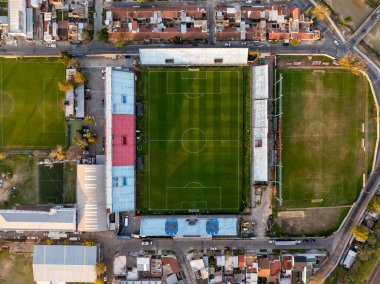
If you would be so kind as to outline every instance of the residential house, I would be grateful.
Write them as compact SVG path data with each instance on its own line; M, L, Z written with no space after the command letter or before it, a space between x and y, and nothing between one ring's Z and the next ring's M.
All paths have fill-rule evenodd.
M270 275L270 270L269 259L267 258L260 257L258 260L258 277L260 277L268 279Z
M307 269L307 260L306 256L300 256L296 255L298 256L294 256L294 260L292 274L292 283L302 283L300 282L306 283Z
M320 37L320 32L313 29L313 21L303 15L298 7L294 6L273 5L267 6L215 7L215 20L216 40L229 41L240 40L244 41L287 40L294 39L302 41L313 40L318 40Z
M149 40L172 40L176 38L183 40L202 40L207 38L207 23L206 10L201 7L192 6L170 7L141 7L137 8L133 7L122 7L111 6L108 12L113 13L107 18L109 39L113 42L120 40L144 41Z
M291 280L291 277L293 265L293 256L291 255L282 255L281 258L281 268L280 283L283 284L284 284Z
M276 255L270 255L268 256L269 262L270 275L268 278L268 283L278 283L280 278L281 266L281 264L280 257Z

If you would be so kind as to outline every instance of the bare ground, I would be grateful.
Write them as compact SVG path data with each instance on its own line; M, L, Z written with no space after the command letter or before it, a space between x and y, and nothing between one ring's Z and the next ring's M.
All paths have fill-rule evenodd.
M341 219L343 212L347 211L350 208L344 207L332 207L330 208L310 208L304 210L305 216L304 218L288 218L276 217L276 223L280 226L282 233L287 233L293 235L309 235L315 233L329 232L340 225Z
M271 199L272 201L272 189L269 187L264 190L262 194L261 203L255 205L257 206L252 209L252 216L256 224L255 227L255 234L257 238L265 238L266 234L268 217L272 214Z

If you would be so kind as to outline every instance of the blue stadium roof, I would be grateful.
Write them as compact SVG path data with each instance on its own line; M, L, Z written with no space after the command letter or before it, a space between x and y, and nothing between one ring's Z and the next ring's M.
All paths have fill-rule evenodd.
M112 114L135 114L135 82L134 73L132 72L114 69L112 71Z
M210 216L208 217L179 217L175 218L161 217L144 217L141 219L140 230L140 234L146 236L181 236L210 235L233 236L237 235L237 217L222 217L218 218L214 216Z
M112 208L113 212L119 212L124 211L135 210L135 175L134 166L113 166L112 169Z

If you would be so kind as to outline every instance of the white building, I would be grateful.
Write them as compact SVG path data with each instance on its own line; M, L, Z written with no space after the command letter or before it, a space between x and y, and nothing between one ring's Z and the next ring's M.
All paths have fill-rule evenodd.
M97 261L97 252L98 248L95 246L67 245L34 245L33 266L33 270L34 280L39 284L60 283L58 284L77 282L87 282L94 283L97 277L95 269Z
M253 164L251 176L253 177L252 183L259 181L268 181L268 100L269 96L268 85L268 65L258 66L252 67L252 83L252 98L251 107L253 112L251 125L253 129L251 142L252 144L252 150Z
M0 231L37 231L72 232L76 230L76 209L72 208L51 208L50 211L24 210L0 210Z
M87 232L96 232L109 230L108 229L106 217L107 215L105 203L105 165L95 164L77 164L77 185L76 189L78 212L78 231Z
M243 65L247 64L248 58L248 48L155 48L151 49L139 49L140 57L141 65Z
M9 0L8 3L8 31L9 35L18 36L22 36L26 37L27 31L27 17L26 0Z

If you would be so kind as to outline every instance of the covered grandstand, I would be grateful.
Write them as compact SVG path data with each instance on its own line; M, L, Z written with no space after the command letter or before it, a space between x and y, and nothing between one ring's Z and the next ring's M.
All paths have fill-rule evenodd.
M251 124L253 128L252 135L252 150L253 164L251 176L253 178L253 182L264 182L268 181L268 106L267 101L269 97L268 84L268 65L258 66L252 67L251 88L252 89L251 108L253 112L252 116L252 122Z
M236 236L237 234L238 221L236 217L218 217L214 216L206 217L201 217L179 216L177 217L144 217L141 219L140 230L140 234L144 236L152 236L183 237L205 237L210 238L213 236Z
M95 232L108 230L106 218L105 195L104 189L105 185L105 165L93 164L77 164L77 185L76 192L78 208L78 231L87 232Z
M139 49L141 65L218 65L245 65L248 61L248 48L177 48L154 48L150 49Z
M105 178L106 196L106 207L112 212L117 212L135 210L135 77L134 73L123 69L115 69L108 67L106 68L105 91L106 136L105 146L106 154L106 174Z

